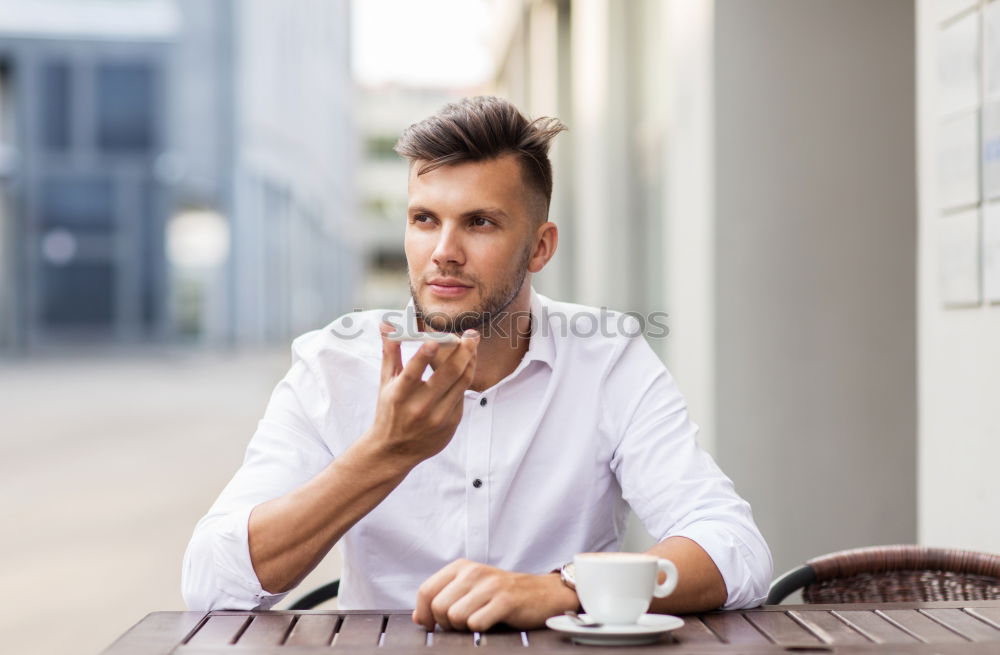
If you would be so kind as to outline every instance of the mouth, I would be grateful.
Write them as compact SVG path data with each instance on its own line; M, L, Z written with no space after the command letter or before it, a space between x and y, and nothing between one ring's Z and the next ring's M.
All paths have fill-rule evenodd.
M428 281L427 286L431 293L436 297L452 299L461 297L472 291L473 287L454 279L446 278L436 278Z

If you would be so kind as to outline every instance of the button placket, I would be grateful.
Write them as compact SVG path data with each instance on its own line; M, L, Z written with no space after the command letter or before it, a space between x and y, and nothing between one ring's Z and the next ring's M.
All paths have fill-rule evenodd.
M470 410L469 423L469 441L466 496L468 529L467 542L467 552L470 560L487 563L489 555L489 526L490 510L489 506L490 486L490 455L492 440L492 405L485 395L477 400L473 397L474 405Z

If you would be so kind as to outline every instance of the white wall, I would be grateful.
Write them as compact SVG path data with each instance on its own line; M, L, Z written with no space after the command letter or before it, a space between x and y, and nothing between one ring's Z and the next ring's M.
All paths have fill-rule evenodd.
M717 459L753 505L759 525L772 546L777 573L816 555L842 548L916 540L916 341L913 4L907 0L717 0L715 4L714 190L715 208L715 345L714 358Z
M970 7L977 13L983 8L999 9L995 3L973 1L944 3L919 0L917 20L919 189L919 348L920 368L919 391L919 538L921 543L1000 552L1000 495L996 488L997 464L1000 460L1000 305L979 303L964 307L943 307L939 256L942 243L941 227L954 216L938 193L940 125L946 109L939 77L939 35L965 13L947 16L943 9ZM996 197L983 203L978 179L972 209L994 208ZM977 87L974 105L997 101ZM1000 70L1000 61L993 57L992 66ZM979 149L968 156L980 159Z

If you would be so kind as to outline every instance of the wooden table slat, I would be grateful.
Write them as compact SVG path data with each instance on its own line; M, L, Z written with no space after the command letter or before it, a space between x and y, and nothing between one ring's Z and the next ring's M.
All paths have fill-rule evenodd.
M922 642L934 644L957 643L961 642L968 643L968 640L945 627L916 610L907 610L888 609L884 610L875 610L881 615L887 618L915 636Z
M683 616L684 625L680 628L669 633L675 641L682 644L697 643L712 643L717 644L721 642L719 638L698 616Z
M242 633L237 642L240 646L253 645L278 645L282 644L295 617L291 615L273 615L261 614L253 617L251 622Z
M132 655L145 652L169 652L189 634L204 617L204 612L153 612L146 616L103 651L103 655Z
M1000 630L1000 607L990 607L986 608L982 607L976 607L974 608L966 608L964 611L969 614L992 625Z
M794 620L785 613L765 612L755 612L751 610L745 613L746 618L765 634L768 639L777 644L789 646L800 645L814 645L822 642L819 638Z
M284 644L289 645L316 646L326 646L330 644L334 636L340 617L333 614L301 614L297 619Z
M704 615L702 619L706 625L722 639L725 643L742 645L763 644L771 643L754 625L750 623L741 612L722 612Z
M804 611L790 610L786 614L806 627L809 631L818 637L823 643L832 645L849 644L867 644L873 642L866 635L854 629L829 611Z
M958 609L928 609L921 612L974 642L1000 641L1000 630Z
M528 647L535 650L562 649L574 646L568 637L556 631L544 628L542 629L526 631L526 635L528 642Z
M250 621L251 617L246 615L213 615L208 617L207 621L193 634L188 643L197 646L225 645L235 643L245 625Z
M919 642L916 638L874 612L861 610L837 610L831 612L878 644L910 644Z
M446 631L442 630L438 627L432 635L432 644L435 650L448 649L470 649L475 647L473 634L468 632Z
M413 648L427 646L427 632L425 628L412 622L410 614L389 614L383 645L385 647L400 647Z
M372 615L349 615L345 616L333 642L334 647L366 647L373 648L378 647L384 621L383 615L379 614Z
M494 650L501 650L508 651L520 648L524 648L524 644L521 631L510 629L505 630L494 630L485 633L481 633L479 647Z

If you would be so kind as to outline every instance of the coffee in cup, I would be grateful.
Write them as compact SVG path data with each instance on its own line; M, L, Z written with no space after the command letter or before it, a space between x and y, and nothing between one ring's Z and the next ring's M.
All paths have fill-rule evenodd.
M661 598L669 595L676 587L678 576L676 566L669 560L647 554L635 553L582 553L574 556L574 574L576 590L584 610L592 620L605 624L619 625L636 623L641 615L646 612L653 597ZM657 582L660 571L667 575L663 583Z

